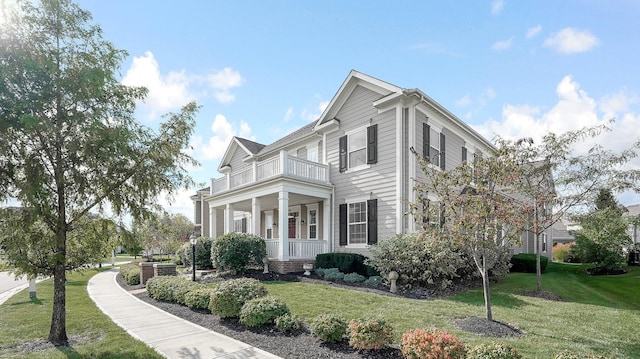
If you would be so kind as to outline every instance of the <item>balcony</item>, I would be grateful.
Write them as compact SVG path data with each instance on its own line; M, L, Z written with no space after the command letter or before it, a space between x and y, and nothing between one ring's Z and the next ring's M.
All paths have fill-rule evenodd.
M286 151L281 151L279 155L264 161L254 162L251 167L245 169L228 172L224 178L212 179L211 188L211 195L212 195L254 184L271 179L278 176L329 185L329 166L323 164L287 155Z

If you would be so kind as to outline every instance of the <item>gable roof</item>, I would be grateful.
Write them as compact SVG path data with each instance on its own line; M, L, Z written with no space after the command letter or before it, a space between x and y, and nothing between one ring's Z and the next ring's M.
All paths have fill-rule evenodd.
M294 131L270 144L264 147L258 154L260 155L264 155L276 150L278 150L288 145L298 141L304 138L308 135L312 134L318 120L315 120L310 123Z
M223 167L228 165L231 159L238 148L242 150L246 153L247 157L251 157L256 155L265 145L246 139L234 136L226 150L224 155L219 164L218 171L221 171Z

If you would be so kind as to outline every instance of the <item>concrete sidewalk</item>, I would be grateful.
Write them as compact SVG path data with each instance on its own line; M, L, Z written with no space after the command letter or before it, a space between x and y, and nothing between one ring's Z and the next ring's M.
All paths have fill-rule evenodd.
M88 291L90 296L100 309L116 323L134 337L142 341L167 358L254 358L275 359L279 357L231 338L212 331L172 315L142 301L130 294L117 284L116 280L117 268L94 275L88 282Z

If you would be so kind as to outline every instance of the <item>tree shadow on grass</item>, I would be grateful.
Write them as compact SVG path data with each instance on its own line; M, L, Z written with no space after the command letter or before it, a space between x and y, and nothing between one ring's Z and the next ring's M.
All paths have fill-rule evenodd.
M26 301L18 302L14 302L10 304L11 306L24 305L29 304L42 305L44 304L42 300L41 300L36 297L37 298L30 298L30 300Z
M514 309L520 308L530 304L511 294L496 292L490 293L492 306L496 306ZM482 291L474 290L450 297L449 299L453 301L478 306L484 306L484 297Z

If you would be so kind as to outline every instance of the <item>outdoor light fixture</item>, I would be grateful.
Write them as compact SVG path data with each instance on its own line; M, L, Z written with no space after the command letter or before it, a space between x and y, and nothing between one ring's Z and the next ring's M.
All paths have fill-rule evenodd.
M195 256L195 245L197 241L197 238L193 232L192 233L190 237L189 237L191 245L191 250L192 270L192 281L196 281L195 277L196 273Z

